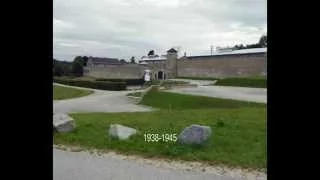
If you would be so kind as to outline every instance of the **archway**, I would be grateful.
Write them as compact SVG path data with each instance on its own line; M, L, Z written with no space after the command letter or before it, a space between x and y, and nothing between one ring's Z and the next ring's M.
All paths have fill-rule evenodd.
M163 71L159 71L158 74L158 79L161 80L162 80L164 75Z

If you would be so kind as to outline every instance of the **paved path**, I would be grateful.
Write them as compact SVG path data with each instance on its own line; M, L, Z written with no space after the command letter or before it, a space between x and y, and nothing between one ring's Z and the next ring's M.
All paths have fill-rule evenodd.
M239 100L254 102L263 103L267 103L267 89L261 88L250 88L240 87L220 86L200 86L196 87L192 87L180 88L169 90L167 91L172 92L186 94L204 96L221 98Z
M196 180L229 180L252 179L257 179L256 176L237 178L228 175L219 175L218 173L196 172L187 171L175 169L171 169L166 167L156 166L155 164L147 163L137 160L124 159L120 158L116 155L99 156L95 154L91 154L88 152L72 152L53 149L53 179L56 180L125 180L129 179L134 180ZM267 179L263 175L260 179Z
M195 84L200 86L203 85L211 85L215 83L217 81L215 80L199 80L183 79L169 79L175 81L180 81L189 82L191 84Z
M53 113L67 113L88 112L139 112L150 111L153 109L150 107L134 104L132 99L131 99L125 95L131 92L129 91L109 91L97 90L86 88L74 87L72 88L92 90L95 92L90 95L78 98L63 100L55 100L53 103ZM61 85L67 87L71 87L73 86ZM55 85L60 85L59 83Z

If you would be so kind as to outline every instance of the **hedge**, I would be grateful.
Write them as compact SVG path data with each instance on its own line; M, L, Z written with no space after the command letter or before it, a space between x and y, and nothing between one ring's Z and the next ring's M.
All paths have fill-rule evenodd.
M140 78L142 79L113 79L101 78L97 78L96 81L102 81L117 82L124 82L128 85L143 85L145 83L144 79Z
M95 89L106 90L111 90L115 91L126 90L126 83L124 82L119 82L97 81L79 80L70 79L60 78L54 78L54 82L63 84L68 85L82 87Z

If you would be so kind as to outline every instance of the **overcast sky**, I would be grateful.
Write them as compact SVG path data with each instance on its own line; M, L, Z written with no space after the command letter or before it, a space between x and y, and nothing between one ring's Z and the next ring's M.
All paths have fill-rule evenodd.
M210 45L216 46L232 46L240 43L244 44L257 43L261 35L267 33L267 0L54 0L53 29L54 34L53 41L53 54L55 59L72 61L76 55L80 55L116 58L128 60L131 56L135 56L137 60L142 56L147 54L149 50L154 49L155 53L160 55L172 47L180 47L180 53L186 52L187 56L194 55L203 55L210 54Z

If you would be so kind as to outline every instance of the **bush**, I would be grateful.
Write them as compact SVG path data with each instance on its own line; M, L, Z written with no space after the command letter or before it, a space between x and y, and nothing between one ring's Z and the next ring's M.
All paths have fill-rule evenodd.
M54 78L54 82L68 85L82 87L90 88L94 89L109 90L117 91L126 89L126 83L124 82L117 82L99 81L80 80L79 80L63 78Z
M128 85L143 85L144 83L144 79L113 79L101 78L97 78L96 81L102 81L117 82L124 82Z

